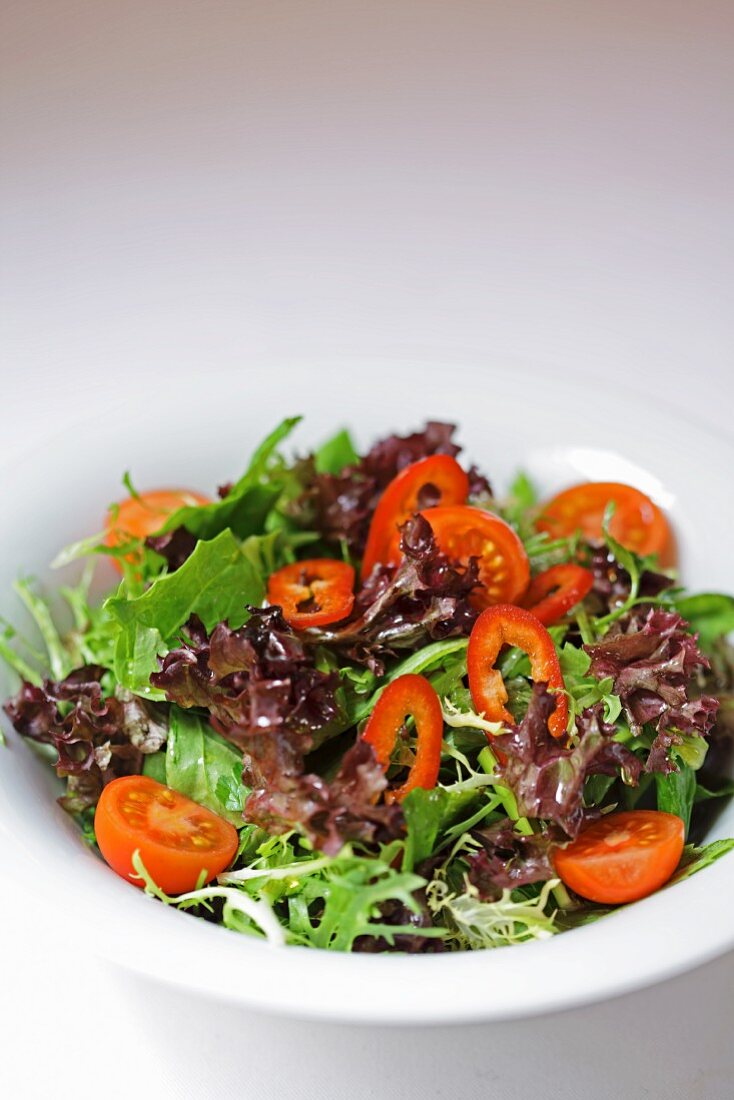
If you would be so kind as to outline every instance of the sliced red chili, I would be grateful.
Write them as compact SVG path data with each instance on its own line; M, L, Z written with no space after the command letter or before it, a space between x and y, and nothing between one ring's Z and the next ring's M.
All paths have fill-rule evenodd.
M414 718L417 740L415 760L403 785L386 795L387 801L401 800L414 788L432 789L436 784L439 772L443 732L443 716L437 693L425 677L415 674L405 674L390 683L381 694L362 734L363 739L372 745L379 763L387 770L400 729L409 717Z
M583 599L591 589L593 584L593 573L577 564L566 563L555 565L533 578L523 601L524 605L546 626L554 624Z
M552 638L544 626L531 612L513 605L503 604L489 608L480 615L472 629L467 654L467 664L470 690L475 707L489 721L514 723L514 718L506 708L508 694L501 674L494 666L503 645L517 646L525 652L530 659L533 681L546 683L550 689L557 691L556 707L549 719L549 729L554 737L565 736L568 719L568 705L559 661Z
M268 603L282 606L284 618L295 628L306 629L325 625L339 621L349 615L353 607L355 571L349 564L331 559L312 559L287 565L271 575L268 582Z
M366 578L377 563L395 564L400 560L400 537L398 528L415 512L440 504L464 504L469 492L469 482L467 474L453 457L446 455L433 455L405 467L387 486L375 510L369 532L362 564L362 576Z

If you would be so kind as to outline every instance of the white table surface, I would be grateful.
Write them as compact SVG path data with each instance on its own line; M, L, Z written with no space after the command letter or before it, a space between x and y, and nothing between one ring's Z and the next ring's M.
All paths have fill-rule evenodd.
M386 2L130 0L113 5L81 0L5 0L0 31L2 190L2 448L26 451L38 432L83 408L85 393L143 384L149 373L238 369L278 356L310 360L375 356L533 364L586 377L620 378L651 403L658 394L720 430L731 430L734 257L733 218L734 11L728 1L605 3ZM725 1098L734 1081L734 955L653 989L591 1008L530 1021L430 1031L355 1029L272 1019L191 999L64 948L62 913L31 911L0 874L0 1096L86 1096L365 1098L584 1097Z

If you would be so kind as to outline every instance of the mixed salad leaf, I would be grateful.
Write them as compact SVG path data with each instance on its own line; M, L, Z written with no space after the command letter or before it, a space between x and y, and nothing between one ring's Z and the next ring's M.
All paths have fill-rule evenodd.
M734 785L729 778L734 732L734 657L726 637L734 628L734 597L718 593L687 593L675 577L673 540L663 515L629 486L585 486L542 504L528 476L520 472L504 497L495 497L487 476L473 465L462 471L453 425L433 422L407 436L391 435L362 455L343 428L309 455L288 459L282 447L301 418L291 417L267 436L238 480L221 486L216 500L169 492L176 503L162 515L126 478L129 500L111 508L102 535L83 538L56 560L82 569L77 585L59 588L63 610L27 578L15 588L38 635L28 640L7 623L0 637L0 654L20 681L4 709L15 731L49 759L66 786L60 801L114 868L154 897L268 942L336 950L428 952L494 947L546 937L602 916L615 904L649 893L656 873L646 851L678 881L731 851L734 839L699 843ZM91 575L104 554L117 566L121 580L100 604L89 600ZM337 575L356 587L336 617L311 625ZM376 511L388 488L401 505L375 540ZM290 587L287 608L270 599L274 576ZM367 540L383 549L376 565L361 569ZM531 597L539 577L546 598L536 617ZM617 849L638 876L620 881Z

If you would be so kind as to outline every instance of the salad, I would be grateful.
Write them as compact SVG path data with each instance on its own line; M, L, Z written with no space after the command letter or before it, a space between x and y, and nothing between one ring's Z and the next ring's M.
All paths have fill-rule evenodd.
M725 638L734 627L734 599L724 594L689 594L675 577L676 540L664 513L640 490L617 483L587 483L542 500L523 472L498 496L484 472L459 460L453 425L432 422L411 435L386 437L361 456L344 429L309 455L288 459L282 447L300 418L281 423L258 448L245 472L211 499L191 490L139 491L125 474L125 499L109 508L103 531L61 551L56 566L77 562L78 580L46 599L29 578L16 585L44 647L5 624L0 651L21 682L4 709L15 731L52 765L66 784L60 802L113 871L161 902L269 942L344 951L430 952L495 947L543 938L591 921L691 874L734 848L734 839L700 843L733 784L727 778L734 725L734 653ZM93 575L103 556L119 571L116 586L101 600L92 598Z

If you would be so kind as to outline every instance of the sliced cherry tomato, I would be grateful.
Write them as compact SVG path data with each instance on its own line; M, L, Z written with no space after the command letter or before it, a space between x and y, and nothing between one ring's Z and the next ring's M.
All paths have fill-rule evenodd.
M479 616L471 632L467 654L467 665L470 689L475 708L489 721L513 723L514 719L505 706L508 696L501 674L494 666L503 645L517 646L529 656L533 681L547 683L548 687L557 691L556 707L549 719L549 730L555 738L565 736L568 719L568 706L561 669L552 638L544 626L531 612L512 605L497 605L486 610Z
M595 822L583 831L577 839L564 848L557 850L554 857L556 871L566 885L586 899L605 904L618 904L634 901L653 893L669 879L677 867L684 847L685 832L683 820L673 814L651 810L637 810L610 814Z
M470 602L476 607L481 608L500 603L517 603L526 591L530 577L529 562L523 543L510 525L497 516L481 509L464 505L454 505L424 509L421 513L430 524L439 547L448 557L466 564L471 556L478 557L479 577L482 587L472 594Z
M394 564L400 560L400 536L398 528L413 514L429 504L464 504L469 492L469 480L467 474L453 457L446 455L433 455L418 461L404 468L387 486L375 510L369 532L362 565L362 577L367 578L377 563Z
M95 834L102 855L116 873L141 887L132 863L132 855L139 850L143 863L157 885L167 893L178 894L195 888L203 872L207 883L230 864L237 850L238 836L236 829L224 819L180 793L167 787L148 777L139 775L115 779L103 789L95 813Z
M439 772L443 732L443 716L437 693L425 677L414 674L405 674L390 683L381 694L362 734L363 739L373 746L378 761L386 771L400 730L407 718L413 717L416 729L417 743L415 760L403 785L385 796L390 801L401 800L414 788L432 789L436 784Z
M148 491L122 501L108 513L105 523L107 533L105 540L106 545L113 547L119 546L134 539L143 539L157 532L174 512L185 506L198 506L210 503L208 498L193 491L181 489Z
M545 626L554 624L583 599L592 588L594 579L590 571L572 562L553 566L532 579L523 603Z
M627 548L641 555L657 553L662 567L675 563L675 544L671 529L664 515L648 496L629 485L611 482L590 482L574 486L558 494L544 505L537 521L537 528L555 538L570 536L579 531L585 539L600 540L603 536L602 523L607 506L613 500L616 506L609 529L613 537Z
M355 572L351 565L331 559L312 559L287 565L271 575L268 584L268 603L282 606L284 618L293 626L302 629L326 625L343 619L351 612L354 601L353 591Z

